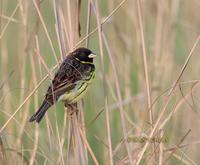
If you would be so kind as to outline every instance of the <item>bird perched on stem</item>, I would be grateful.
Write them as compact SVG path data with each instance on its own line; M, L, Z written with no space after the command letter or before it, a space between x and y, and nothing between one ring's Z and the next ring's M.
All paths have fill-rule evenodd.
M86 92L88 87L91 83L95 76L95 67L93 63L93 60L96 55L90 50L86 48L78 48L67 56L65 58L54 77L51 84L48 89L44 100L42 104L36 113L31 117L29 121L31 122L35 121L39 123L45 114L48 109L57 102L59 101L63 101L66 105L72 105L82 98L83 94Z

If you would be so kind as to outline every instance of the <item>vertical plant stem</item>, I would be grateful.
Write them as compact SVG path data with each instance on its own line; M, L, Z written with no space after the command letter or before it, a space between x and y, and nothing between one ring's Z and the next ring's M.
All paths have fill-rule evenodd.
M141 0L137 0L137 8L139 20L140 33L142 44L142 49L143 59L145 74L146 86L147 92L148 102L149 118L150 118L151 128L153 128L153 118L151 102L150 86L148 72L148 65L147 58L146 49L144 35L144 30L142 21L141 6Z
M65 44L66 46L64 35L65 37L64 33L61 20L60 15L59 9L60 10L59 4L60 6L59 2L61 1L57 0L52 1L54 2L54 11L56 23L55 25L57 34L58 42L59 47L61 51L60 53L61 57L61 59L63 59L65 55L65 51L66 47Z
M149 136L149 138L151 138L155 132L159 124L159 123L163 116L165 112L170 101L170 99L173 94L173 92L177 86L177 85L185 70L191 58L196 47L200 40L200 35L199 35L196 40L192 47L188 56L180 72L177 77L177 78L173 84L172 89L170 91L165 103L164 107L162 109L160 114L157 119L151 132ZM149 142L147 141L139 154L139 155L136 165L140 165L139 164L149 144Z
M142 49L143 59L145 75L145 80L147 93L148 107L149 118L151 126L151 131L153 128L153 115L151 103L151 98L150 87L148 71L148 66L146 50L144 34L144 29L142 21L141 3L141 0L137 0L137 10L139 22L140 35L142 43ZM156 163L156 151L155 147L156 149L155 143L153 143L153 149L152 149L155 154L155 160L154 160Z
M33 165L35 161L37 149L38 149L39 135L39 127L38 123L35 127L34 136L34 147L30 157L29 165ZM33 75L33 83L35 87L37 84L36 68L35 60L34 59L32 55L31 58L32 69ZM34 109L37 109L38 107L38 95L35 94L34 97Z
M57 58L55 50L51 39L45 23L42 16L39 8L37 2L36 4L36 0L33 0L33 3L35 8L40 20L44 30L49 43L51 49L53 53L55 59L58 64L58 58Z
M110 113L108 109L108 105L107 98L105 98L105 105L106 119L107 132L108 140L109 153L109 157L110 165L113 165L113 159L112 146L111 137L110 122L110 117L109 113Z
M73 35L72 24L71 9L72 8L71 3L73 3L69 0L67 0L67 13L68 19L69 33L69 39L70 43L69 48L70 46L70 52L72 50L74 42L73 37L74 39Z
M163 152L164 148L164 143L163 145L164 141L163 143L164 138L163 140L163 134L164 134L163 130L161 130L160 137L161 141L160 139L159 150L159 165L163 165L163 156L164 156Z
M87 19L86 32L86 37L89 33L90 29L90 25L91 11L91 0L88 0L87 13ZM86 47L88 47L89 41L89 36L86 40Z
M122 129L124 138L124 141L128 155L128 158L130 162L130 164L133 164L133 159L130 146L127 141L128 133L127 129L126 124L124 113L123 111L124 111L123 105L122 102L122 98L120 90L119 80L117 74L117 72L115 64L113 60L114 58L112 54L107 41L104 33L102 31L102 35L104 43L108 53L111 64L113 71L115 82L117 94L118 99L119 103L120 116L121 120Z

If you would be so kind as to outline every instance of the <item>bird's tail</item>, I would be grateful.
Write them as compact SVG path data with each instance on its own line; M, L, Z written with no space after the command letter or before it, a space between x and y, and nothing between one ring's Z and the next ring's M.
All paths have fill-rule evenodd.
M48 109L51 105L52 104L48 103L45 99L44 101L38 110L29 120L29 122L31 122L35 121L39 123L45 114Z

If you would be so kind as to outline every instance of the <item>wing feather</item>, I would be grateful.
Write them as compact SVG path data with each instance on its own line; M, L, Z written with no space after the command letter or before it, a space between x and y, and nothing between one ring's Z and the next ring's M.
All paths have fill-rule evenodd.
M52 104L53 104L58 100L60 96L69 91L75 88L76 84L77 81L81 80L82 77L80 72L78 66L73 63L74 61L74 59L71 59L70 56L68 57L66 57L65 61L62 63L53 80L51 85L49 87L46 94L46 100L47 100Z

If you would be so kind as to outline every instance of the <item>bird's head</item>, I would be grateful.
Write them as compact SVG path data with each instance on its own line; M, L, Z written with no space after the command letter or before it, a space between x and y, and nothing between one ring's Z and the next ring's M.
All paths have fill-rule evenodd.
M76 59L82 63L87 63L92 64L93 62L93 60L96 56L97 55L90 50L86 48L79 48L77 49L73 52L72 53L75 58Z

